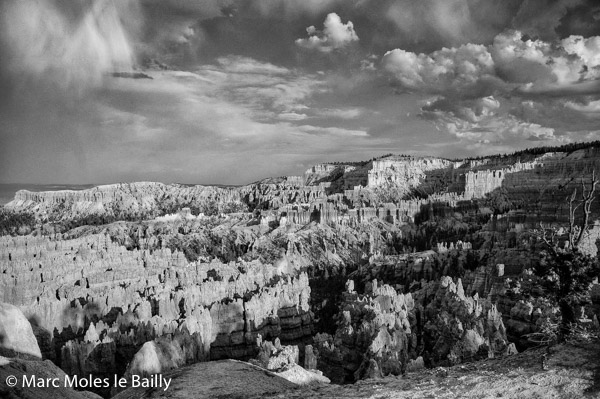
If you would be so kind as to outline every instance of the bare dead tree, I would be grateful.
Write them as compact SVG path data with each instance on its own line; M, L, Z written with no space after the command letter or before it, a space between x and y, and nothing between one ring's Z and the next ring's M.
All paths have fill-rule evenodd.
M590 183L586 185L585 179L581 177L581 198L578 199L578 188L574 189L572 194L566 197L569 205L569 219L567 231L567 246L573 250L577 250L591 227L591 207L596 197L596 189L599 181L596 176L593 169ZM540 230L534 234L543 241L550 251L554 252L560 238L559 231L554 227L545 225L540 222ZM582 208L583 213L580 223L577 222L577 211Z
M593 170L590 183L586 184L586 179L581 179L581 193L576 187L566 199L569 205L569 220L566 233L555 226L545 226L540 222L541 229L533 233L546 245L546 255L542 255L539 266L536 273L541 279L540 283L546 288L546 292L555 298L561 310L560 336L565 337L570 333L572 324L576 323L575 308L587 302L585 298L589 291L590 282L600 273L600 265L596 257L591 257L580 250L580 246L591 226L591 208L596 196L596 189L598 181ZM566 241L566 245L560 244Z
M591 206L595 198L595 192L598 181L595 176L595 171L593 169L590 187L586 187L583 177L581 180L581 184L582 196L581 200L577 200L577 189L575 188L569 200L569 236L568 238L570 247L574 249L578 248L582 240L589 229ZM583 206L583 220L579 226L576 225L575 216L576 218L576 211Z

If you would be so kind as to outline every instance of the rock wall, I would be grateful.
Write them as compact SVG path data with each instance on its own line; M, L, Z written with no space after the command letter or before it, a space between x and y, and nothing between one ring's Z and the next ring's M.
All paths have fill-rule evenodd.
M418 186L428 171L450 168L454 163L446 160L434 158L408 158L386 158L379 160L373 161L373 166L368 175L368 187L379 187L388 184L392 184L401 188L407 191L412 187Z
M510 174L521 172L530 171L544 166L543 161L548 156L542 156L530 162L522 162L518 161L514 164L507 167L490 170L486 170L468 171L465 175L465 180L464 197L468 199L477 198L483 198L487 194L492 192L502 186L505 178Z

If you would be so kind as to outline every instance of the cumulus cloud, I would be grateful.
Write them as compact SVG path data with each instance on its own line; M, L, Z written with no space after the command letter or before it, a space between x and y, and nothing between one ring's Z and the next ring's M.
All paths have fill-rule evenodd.
M573 35L562 40L561 45L568 54L576 55L584 62L586 66L594 68L600 66L600 36L596 36L585 38L579 35Z
M546 87L550 91L588 81L592 81L600 78L600 36L586 39L576 36L567 38L557 43L551 43L538 40L523 40L522 34L516 31L502 33L496 37L491 48L492 55L498 74L508 82L525 84L522 89L528 91L543 92Z
M334 50L340 49L345 47L353 42L357 42L359 39L354 29L353 23L349 20L345 25L336 13L329 13L324 22L324 27L323 31L319 31L313 26L308 27L306 30L309 36L308 38L295 40L297 45L304 48L317 50L321 52L328 53Z
M517 31L506 31L496 36L492 44L488 46L469 44L454 48L446 48L427 54L418 54L400 49L389 51L383 57L383 68L404 87L429 92L441 93L449 91L463 92L478 83L492 79L502 83L501 87L506 91L520 86L520 90L540 93L546 88L553 91L559 87L574 86L583 82L593 82L600 78L600 37L584 38L580 36L571 36L556 43L545 42L541 40L524 40L522 33Z
M389 51L383 56L383 68L399 81L404 87L431 92L442 92L450 90L464 90L466 86L472 85L487 77L494 76L494 63L488 50L484 45L467 44L456 48L444 48L428 55L424 54L417 54L400 49Z
M594 95L600 94L600 37L590 37L572 36L552 42L524 38L521 32L510 30L497 35L489 46L469 44L454 48L446 48L427 54L418 54L400 49L387 52L383 58L383 68L393 79L397 85L409 90L440 95L436 100L426 103L422 108L421 116L436 123L437 127L465 140L483 141L493 143L517 139L555 141L561 142L567 139L564 133L591 129L589 121L595 113L596 105ZM582 95L593 96L591 100L567 101L563 98Z

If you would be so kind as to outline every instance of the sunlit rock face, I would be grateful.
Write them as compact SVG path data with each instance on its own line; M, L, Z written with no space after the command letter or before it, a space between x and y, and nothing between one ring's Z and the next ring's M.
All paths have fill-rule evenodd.
M6 357L20 357L41 359L42 355L35 336L30 324L18 307L7 303L0 302L0 355Z
M394 159L394 157L390 157L385 159L374 161L372 169L368 173L368 187L378 187L390 183L398 186L407 192L410 188L415 187L420 185L422 179L426 177L427 172L438 170L454 168L455 163L443 159L429 158L402 158Z

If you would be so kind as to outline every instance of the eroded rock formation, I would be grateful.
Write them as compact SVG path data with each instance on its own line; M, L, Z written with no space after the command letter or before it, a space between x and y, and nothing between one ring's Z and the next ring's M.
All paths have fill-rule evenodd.
M336 382L351 381L368 377L380 377L390 374L397 375L405 373L408 366L415 367L414 361L422 356L428 365L451 365L483 357L493 357L511 352L515 349L509 346L501 315L493 304L477 296L466 296L460 278L456 283L446 276L438 282L432 282L411 294L398 294L395 289L386 284L380 286L375 279L367 285L364 296L355 292L353 280L349 280L338 320L338 328L334 337L318 336L317 343L322 367L338 378Z
M102 186L86 190L37 193L20 190L5 209L11 212L32 212L37 225L30 236L0 236L0 300L18 306L32 323L41 354L71 374L152 373L210 359L251 359L259 353L258 337L298 346L299 356L307 369L320 368L336 382L403 372L407 368L456 363L513 351L507 340L535 331L556 309L545 305L535 287L516 288L519 276L538 262L536 242L526 233L543 222L558 225L569 218L564 198L600 167L599 149L593 146L573 151L521 154L460 161L394 156L359 163L315 165L302 176L273 178L240 187L185 186L143 182ZM597 219L600 208L594 202L591 215ZM342 289L349 277L356 286Z

